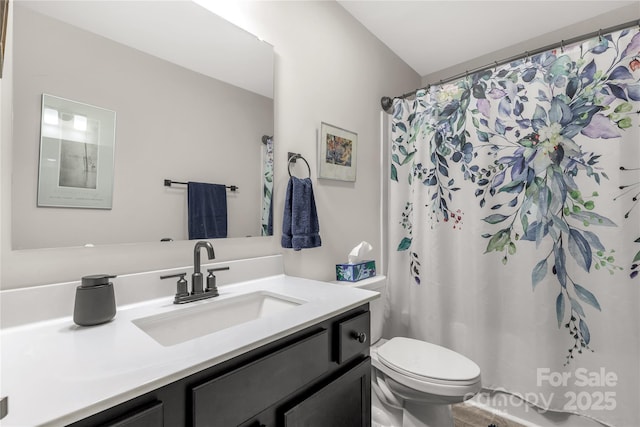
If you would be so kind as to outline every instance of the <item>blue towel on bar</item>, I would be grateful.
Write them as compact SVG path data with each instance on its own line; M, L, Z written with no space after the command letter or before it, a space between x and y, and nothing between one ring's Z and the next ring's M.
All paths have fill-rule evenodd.
M292 248L297 251L306 248L321 247L321 239L319 233L319 225L316 207L311 180L307 178L302 179L292 176L289 181L286 194L283 222L283 232L281 242L282 247L287 248Z
M225 185L194 182L188 182L188 228L190 240L197 239L220 238L227 237L227 197Z

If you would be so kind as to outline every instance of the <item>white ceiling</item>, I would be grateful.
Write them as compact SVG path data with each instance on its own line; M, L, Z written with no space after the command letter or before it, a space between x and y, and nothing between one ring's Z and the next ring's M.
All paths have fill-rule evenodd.
M592 1L527 1L523 0L499 1L432 1L428 0L414 1L384 0L380 1L337 0L343 7L421 76L425 76L465 62L471 59L480 57L626 6L637 5L638 10L635 16L629 16L628 21L640 18L640 1L616 1L610 0Z

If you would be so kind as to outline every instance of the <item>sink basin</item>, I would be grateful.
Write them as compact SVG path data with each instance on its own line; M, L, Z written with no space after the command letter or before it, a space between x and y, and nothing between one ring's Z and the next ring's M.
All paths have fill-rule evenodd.
M290 309L305 303L303 301L266 291L259 291L218 300L214 299L199 303L193 306L138 319L132 321L135 325L163 346L171 346L220 331L227 328L257 319L267 317Z

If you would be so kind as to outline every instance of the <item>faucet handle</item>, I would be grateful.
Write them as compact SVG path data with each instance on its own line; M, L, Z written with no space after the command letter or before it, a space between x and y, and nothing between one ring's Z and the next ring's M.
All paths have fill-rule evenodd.
M216 284L216 278L213 272L220 271L229 270L228 266L224 267L214 268L207 269L208 273L209 273L206 279L207 286L204 291L210 293L214 296L218 296L219 294Z
M179 273L177 274L161 276L160 275L160 279L179 278L177 282L177 289L175 297L176 301L177 300L184 297L189 295L188 288L188 283L185 278L187 273Z

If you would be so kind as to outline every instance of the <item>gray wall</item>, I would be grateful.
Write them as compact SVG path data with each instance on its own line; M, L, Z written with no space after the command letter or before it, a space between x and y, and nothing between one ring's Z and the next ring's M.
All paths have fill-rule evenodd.
M275 46L277 55L276 82L276 167L280 172L276 177L276 188L281 189L276 198L276 218L282 218L282 193L288 177L282 161L287 150L300 152L310 162L323 242L322 247L298 252L285 251L285 270L287 274L321 280L335 280L335 264L346 262L349 250L364 239L372 244L379 271L384 272L382 253L384 243L381 228L381 215L383 200L381 192L381 177L386 168L381 161L381 116L380 97L400 94L417 87L420 82L419 76L340 6L334 2L255 2L246 10L247 27ZM317 179L317 161L316 133L322 121L358 133L357 175L355 183ZM389 146L385 139L384 150Z
M273 133L273 103L270 99L188 70L34 12L16 3L14 9L14 138L13 171L12 213L13 249L22 249L157 241L164 237L182 240L187 238L186 186L164 188L163 179L208 182L240 186L239 193L228 192L229 237L260 236L261 188L261 135ZM113 209L102 210L36 207L39 148L41 99L44 93L116 111L116 134Z
M345 261L348 250L362 240L371 242L375 249L374 258L380 262L382 242L380 227L381 197L380 193L381 167L380 97L407 92L421 84L419 76L335 2L251 2L247 13L258 35L274 46L276 55L275 107L275 206L274 237L266 238L227 239L214 241L217 258L221 260L256 256L281 252L280 239L284 197L287 179L286 151L301 152L311 165L323 243L323 247L297 252L285 251L285 269L288 274L324 280L334 280L336 263ZM107 271L117 274L192 264L193 244L189 242L173 242L170 246L158 243L98 246L94 248L68 248L37 250L14 250L10 244L10 195L6 183L19 165L4 166L6 154L12 151L6 137L5 126L10 126L10 114L5 97L11 98L12 78L2 79L2 155L3 166L1 179L2 223L2 273L0 286L5 289L74 280L85 274ZM358 175L355 184L317 180L316 131L321 120L358 133Z

